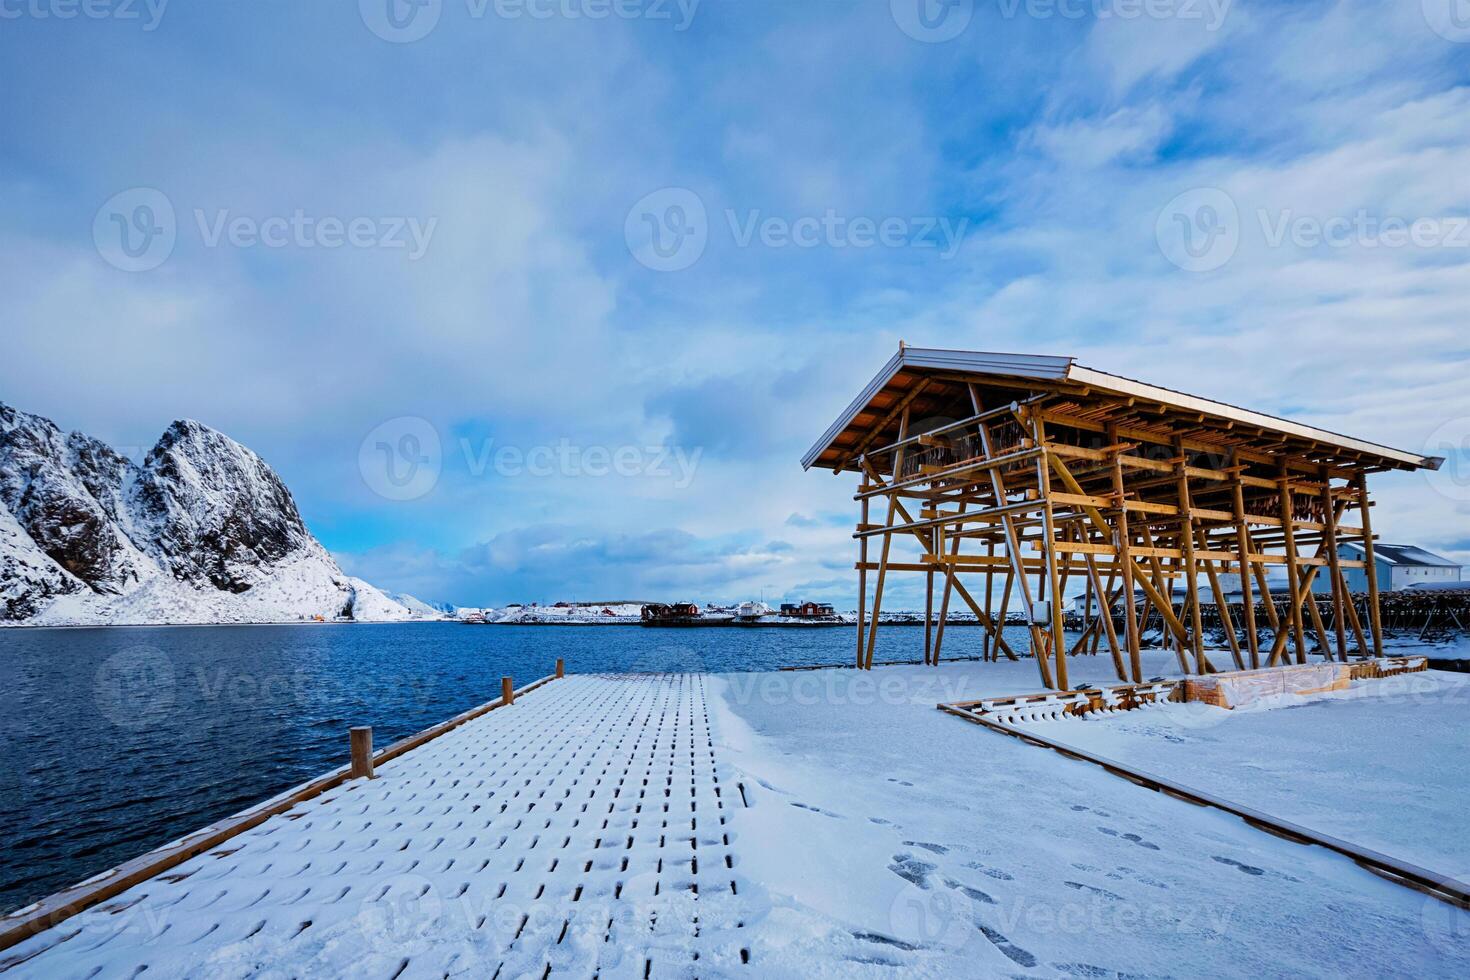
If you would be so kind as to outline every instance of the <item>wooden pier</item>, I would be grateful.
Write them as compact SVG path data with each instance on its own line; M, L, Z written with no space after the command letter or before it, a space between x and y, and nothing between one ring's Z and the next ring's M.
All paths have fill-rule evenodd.
M106 874L42 908L24 909L2 921L9 935L24 937L0 957L0 973L18 977L174 977L247 973L291 961L306 974L383 976L544 976L553 969L584 975L643 977L686 974L696 958L708 968L740 970L748 960L735 875L736 851L728 823L742 796L721 770L711 733L704 678L693 674L552 677L414 739L406 749L373 759L373 778L353 778L344 770L258 811L231 833L200 832L208 848L168 864L135 867L125 883L80 912L74 905L113 878Z

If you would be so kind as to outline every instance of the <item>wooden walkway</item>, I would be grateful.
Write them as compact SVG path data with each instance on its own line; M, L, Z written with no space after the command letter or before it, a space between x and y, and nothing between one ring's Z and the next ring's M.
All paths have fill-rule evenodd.
M0 958L0 972L9 977L299 976L348 973L367 978L545 976L554 972L611 977L676 977L741 970L749 960L730 821L742 805L741 789L723 773L712 735L703 677L691 674L570 677L558 680L410 751L379 769L375 780L353 780L7 950Z

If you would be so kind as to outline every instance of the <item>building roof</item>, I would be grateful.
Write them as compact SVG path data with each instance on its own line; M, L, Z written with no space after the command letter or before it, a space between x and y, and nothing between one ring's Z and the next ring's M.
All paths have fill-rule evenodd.
M1380 543L1375 543L1374 548L1375 560L1396 566L1441 567L1463 568L1460 563L1435 554L1417 546ZM1360 542L1352 542L1344 545L1359 552L1364 551Z
M1074 357L902 347L885 365L802 458L804 468L818 465L836 470L852 469L865 444L882 445L872 439L896 428L896 408L913 402L916 410L938 416L957 406L966 416L970 413L962 398L965 382L997 389L1004 398L1021 398L1031 389L1074 402L1089 410L1106 402L1111 409L1130 409L1137 403L1148 406L1152 415L1136 424L1160 423L1161 417L1176 429L1190 427L1203 439L1227 447L1266 442L1329 461L1387 469L1437 469L1443 459L1411 453L1258 412L1107 373L1077 364Z

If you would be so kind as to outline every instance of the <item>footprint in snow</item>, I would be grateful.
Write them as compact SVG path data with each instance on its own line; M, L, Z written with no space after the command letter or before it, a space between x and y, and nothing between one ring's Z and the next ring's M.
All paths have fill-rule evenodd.
M1114 975L1114 971L1093 965L1082 963L1054 963L1050 965L1063 974L1079 977L1104 977Z
M903 845L917 847L942 855L949 853L949 848L943 845L917 841L902 841Z
M1010 942L1006 937L997 930L980 923L979 927L984 935L1002 953L1014 962L1026 968L1034 967L1038 962L1034 955Z
M835 819L843 819L841 815L830 812L817 807L798 802L790 802L791 806L803 809Z
M995 899L986 893L955 880L946 878L945 883L947 887L960 892L974 902L985 904L996 904Z
M927 877L936 869L936 865L919 859L910 854L896 854L893 862L887 868L899 876L925 890L931 888Z
M1111 899L1121 901L1123 897L1108 890L1081 883L1068 880L1063 882L1067 886L1079 891L1083 891Z
M1246 864L1226 857L1218 856L1212 856L1213 860L1222 864L1233 867L1244 873L1256 876L1264 875L1264 869Z
M1010 881L1014 880L1014 876L1002 870L994 868L990 868L978 862L966 862L965 867L977 870L986 875L997 880Z
M853 937L861 941L893 947L905 951L913 951L919 949L917 945L900 940L896 938L876 933L860 932L853 932Z
M898 779L890 776L887 781L906 787L912 787L914 784L908 781Z
M1293 882L1300 882L1300 879L1288 874L1274 871L1270 871L1225 857L1219 856L1212 856L1213 861L1233 867L1242 872L1255 876L1267 875Z
M877 825L891 825L891 821L883 818L869 816L869 821Z
M1159 846L1143 839L1140 835L1131 833L1121 834L1116 830L1112 828L1098 826L1096 829L1103 834L1129 841L1145 848L1156 851L1160 850Z

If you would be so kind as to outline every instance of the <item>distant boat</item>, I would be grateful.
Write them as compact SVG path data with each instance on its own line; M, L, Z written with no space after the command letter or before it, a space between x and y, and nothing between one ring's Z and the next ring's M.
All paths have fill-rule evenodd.
M671 604L657 603L649 603L642 606L641 613L641 625L652 627L726 626L735 623L735 617L728 613L718 613L714 615L705 615L697 604L692 602L680 602Z

